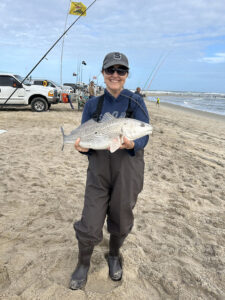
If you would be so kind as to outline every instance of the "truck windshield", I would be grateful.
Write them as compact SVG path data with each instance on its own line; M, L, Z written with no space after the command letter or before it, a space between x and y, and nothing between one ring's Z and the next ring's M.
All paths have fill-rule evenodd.
M24 78L19 75L13 75L21 82L22 82ZM26 85L31 85L30 81L27 79L22 83Z
M57 82L51 81L56 87L60 87L60 83L59 85Z

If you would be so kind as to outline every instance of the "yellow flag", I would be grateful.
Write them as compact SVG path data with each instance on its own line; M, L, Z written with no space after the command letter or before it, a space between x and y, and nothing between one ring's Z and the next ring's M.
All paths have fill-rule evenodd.
M78 15L86 16L86 6L81 2L71 2L70 11L69 9L69 14Z

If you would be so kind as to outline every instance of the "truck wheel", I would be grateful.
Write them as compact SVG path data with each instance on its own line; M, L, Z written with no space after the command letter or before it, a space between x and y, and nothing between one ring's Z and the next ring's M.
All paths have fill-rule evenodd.
M48 106L48 105L47 101L44 98L38 97L36 98L35 98L31 101L31 105L32 111L38 112L42 112L46 110L47 110Z

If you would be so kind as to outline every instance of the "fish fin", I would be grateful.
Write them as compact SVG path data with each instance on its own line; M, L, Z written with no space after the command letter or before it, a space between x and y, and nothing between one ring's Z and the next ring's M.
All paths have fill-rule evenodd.
M120 148L121 144L121 138L119 137L117 137L113 139L110 143L109 148L111 153L115 152L116 150Z
M61 148L62 152L64 148L64 138L65 136L63 127L61 127L61 131L63 136L63 141L62 150Z
M91 119L90 119L84 123L82 123L79 127L72 131L73 132L77 131L78 129L83 128L83 127L88 125L91 126L95 126L97 122L95 120Z
M104 114L100 122L104 122L111 121L116 119L113 115L108 112Z

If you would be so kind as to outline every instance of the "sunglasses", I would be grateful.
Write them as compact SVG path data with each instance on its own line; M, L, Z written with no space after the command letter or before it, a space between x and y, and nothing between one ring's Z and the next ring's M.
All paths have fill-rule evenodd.
M111 75L115 73L113 72L118 72L116 73L120 76L123 76L127 74L128 73L128 69L124 69L120 67L121 68L109 67L105 69L104 70L107 75Z

